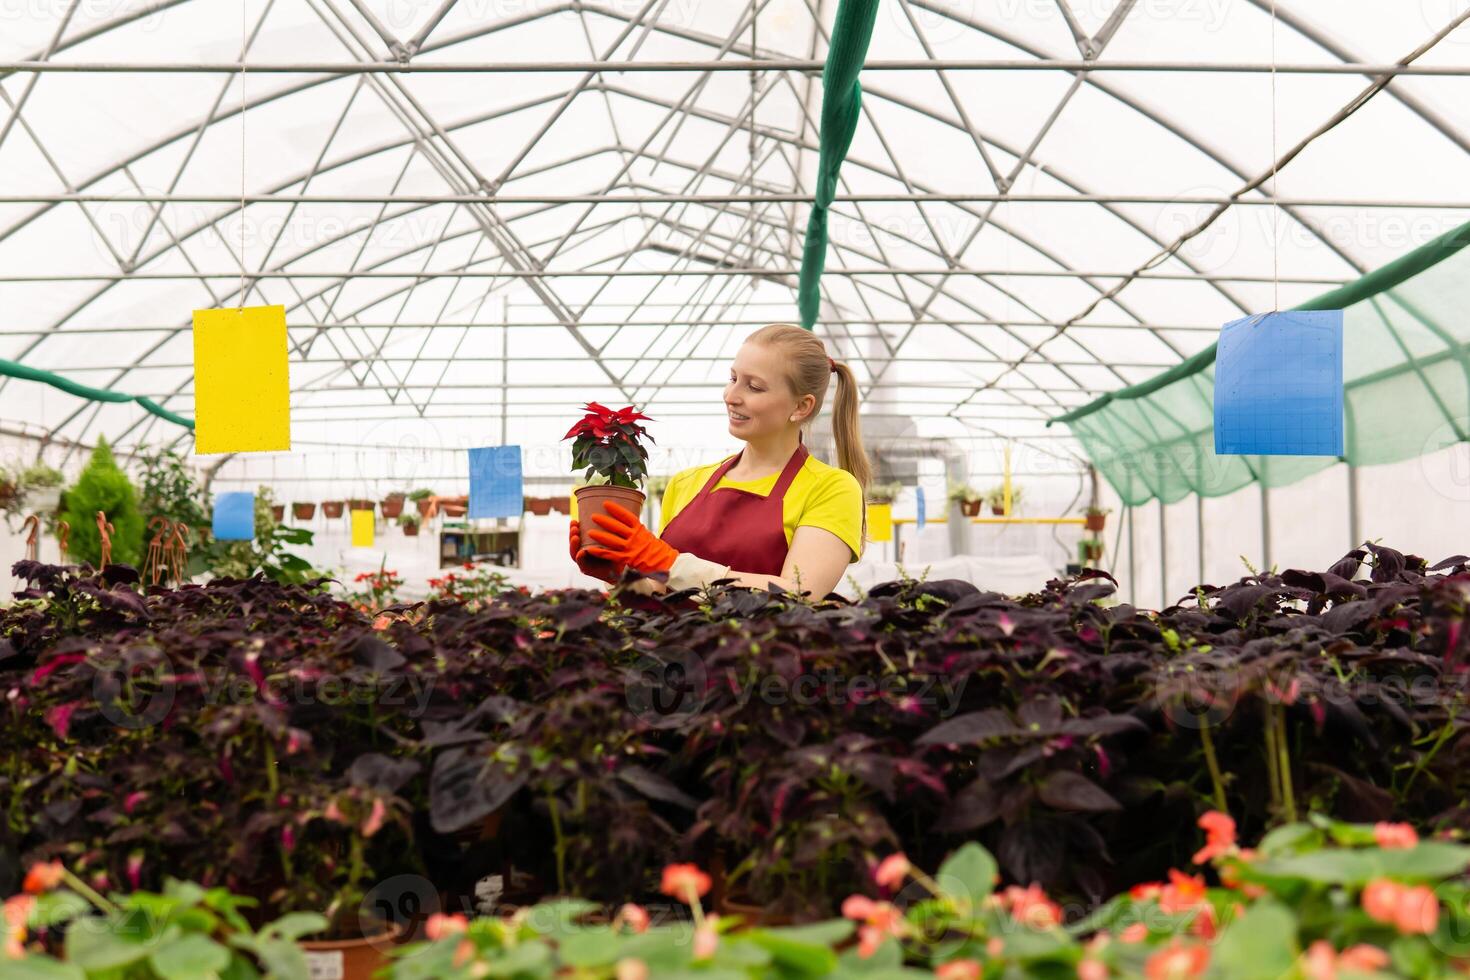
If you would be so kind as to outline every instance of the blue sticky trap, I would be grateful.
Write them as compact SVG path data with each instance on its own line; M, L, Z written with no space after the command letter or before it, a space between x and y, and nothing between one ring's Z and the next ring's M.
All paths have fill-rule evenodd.
M1220 455L1271 455L1342 456L1344 447L1343 314L1341 310L1272 312L1232 321L1221 328L1216 354L1214 404L1215 452Z
M524 508L524 498L520 445L489 447L469 449L470 487L468 509L468 517L473 519L509 517L521 516Z
M218 540L253 540L255 536L254 515L255 494L251 492L227 492L215 495L212 528L213 536Z
M926 524L926 505L924 489L922 486L916 486L916 531L922 531Z

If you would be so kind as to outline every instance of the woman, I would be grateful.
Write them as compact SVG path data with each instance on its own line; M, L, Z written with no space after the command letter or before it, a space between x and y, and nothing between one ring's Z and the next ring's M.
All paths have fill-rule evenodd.
M601 544L579 550L579 523L571 522L571 556L585 572L616 582L626 567L642 573L668 572L667 590L678 591L730 577L739 585L764 589L771 583L821 598L834 590L849 563L861 557L865 534L864 492L872 474L859 432L857 386L850 368L831 359L815 334L796 326L773 324L754 332L737 352L724 393L729 432L746 444L740 452L722 461L682 471L671 479L662 499L662 534L657 537L624 507L606 505L616 519L597 513L591 538ZM838 379L832 424L840 469L813 458L802 443L802 429L821 409L833 374ZM613 574L588 562L588 556L612 561Z

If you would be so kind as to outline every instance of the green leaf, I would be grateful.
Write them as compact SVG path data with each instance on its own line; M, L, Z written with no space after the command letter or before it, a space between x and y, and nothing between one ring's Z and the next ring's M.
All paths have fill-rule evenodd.
M1312 826L1302 823L1294 823L1275 828L1266 834L1259 843L1257 849L1258 853L1265 857L1276 857L1315 849L1323 845L1323 834Z
M550 976L554 965L554 959L550 947L543 941L532 941L517 945L493 962L488 977L514 977L521 978L529 975Z
M6 961L4 971L5 980L86 980L86 975L82 968L74 964L59 961L45 955L28 955L21 959Z
M75 921L67 932L64 944L66 960L89 972L97 972L122 968L143 959L152 947L122 938L112 932L112 923L97 917L89 917Z
M1315 813L1308 816L1312 825L1326 832L1336 844L1347 846L1376 846L1376 836L1372 825L1348 823Z
M293 912L285 915L266 925L260 932L263 937L272 939L277 938L294 941L302 937L325 931L330 924L327 918L317 913Z
M1247 866L1249 875L1276 878L1298 878L1313 882L1330 884L1361 885L1376 877L1437 880L1459 875L1470 863L1470 847L1434 841L1404 849L1324 850L1258 861Z
M829 943L818 941L805 941L761 930L754 930L746 934L746 939L766 950L777 967L782 968L783 974L805 977L819 977L831 973L837 966L838 960Z
M1437 977L1442 975L1436 968L1437 957L1426 941L1420 937L1401 936L1394 940L1389 948L1390 958L1395 975L1406 977Z
M271 980L309 980L309 971L304 951L293 941L268 937L254 939L250 946L263 967L271 976Z
M878 946L871 956L862 957L856 948L846 950L839 958L838 976L862 975L867 976L902 968L903 955L901 944L890 939Z
M623 944L620 936L609 929L597 929L573 933L562 938L557 948L563 965L588 968L609 966L623 956Z
M224 969L230 961L231 953L227 948L204 935L196 933L189 933L170 943L154 950L149 957L150 965L162 980L206 980Z
M44 893L38 896L28 918L28 925L32 928L50 927L64 923L78 917L87 915L91 908L90 904L85 898L71 891L60 890Z
M978 909L983 899L992 894L998 869L996 861L984 847L974 842L969 842L958 849L940 866L935 878L942 891L951 898L968 903L972 910Z
M1262 899L1226 929L1216 944L1212 960L1222 975L1243 980L1274 980L1290 972L1299 952L1297 945L1297 922L1292 913L1279 903Z

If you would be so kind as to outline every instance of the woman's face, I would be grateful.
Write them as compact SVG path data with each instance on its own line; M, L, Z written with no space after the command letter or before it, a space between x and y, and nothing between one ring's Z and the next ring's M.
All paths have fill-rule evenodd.
M792 416L798 412L798 401L790 389L778 353L772 348L754 342L741 345L733 362L724 395L730 433L743 440L760 439L779 432L792 424Z

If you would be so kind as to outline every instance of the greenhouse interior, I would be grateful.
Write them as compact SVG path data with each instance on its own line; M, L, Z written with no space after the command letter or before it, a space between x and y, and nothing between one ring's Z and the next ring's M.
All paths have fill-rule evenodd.
M242 980L1013 978L1438 978L1470 975L1470 1L1414 0L0 0L0 898L0 980Z

